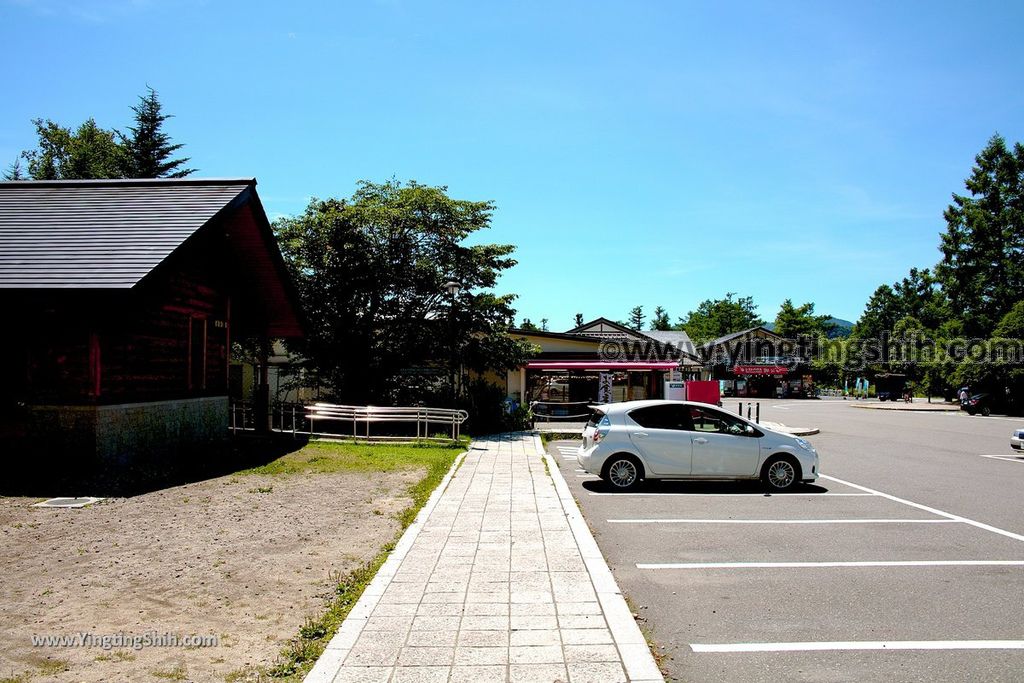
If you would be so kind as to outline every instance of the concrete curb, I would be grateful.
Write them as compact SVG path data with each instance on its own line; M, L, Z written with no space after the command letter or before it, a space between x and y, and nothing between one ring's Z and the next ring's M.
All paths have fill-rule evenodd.
M933 405L939 405L940 407L929 408L921 407L907 407L915 404L904 404L900 407L891 407L881 403L850 403L851 407L863 409L883 410L894 412L933 412L937 413L948 412L958 412L961 410L959 406L943 406L940 404L930 404Z
M764 427L772 430L795 436L806 436L820 433L820 428L800 427L790 427L784 424L770 421L765 421L761 423Z
M371 613L390 584L399 567L422 529L425 522L437 504L458 468L467 455L467 451L458 455L449 470L418 513L412 524L408 527L385 562L381 566L315 664L313 668L304 679L304 683L330 683L338 673L343 661L361 634Z
M586 566L608 625L624 666L629 681L636 683L664 682L664 678L656 663L648 645L625 600L557 464L544 447L539 434L534 432L535 448L547 465L560 501Z

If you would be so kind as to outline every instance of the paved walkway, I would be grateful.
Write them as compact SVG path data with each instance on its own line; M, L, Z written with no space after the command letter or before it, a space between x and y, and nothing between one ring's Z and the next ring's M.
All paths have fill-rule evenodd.
M569 683L663 680L645 642L561 475L534 434L515 434L474 441L456 470L435 492L326 649L306 681L320 683L436 681Z

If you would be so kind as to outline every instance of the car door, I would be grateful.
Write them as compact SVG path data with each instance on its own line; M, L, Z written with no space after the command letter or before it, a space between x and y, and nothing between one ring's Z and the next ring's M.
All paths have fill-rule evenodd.
M759 434L750 434L746 432L747 423L729 414L710 408L691 406L689 410L693 425L692 440L691 472L692 476L715 477L746 477L755 475L760 456Z
M663 476L682 476L690 474L692 451L691 432L692 426L687 405L660 404L636 409L627 413L627 419L635 423L628 425L628 433L633 444L639 450L652 474Z

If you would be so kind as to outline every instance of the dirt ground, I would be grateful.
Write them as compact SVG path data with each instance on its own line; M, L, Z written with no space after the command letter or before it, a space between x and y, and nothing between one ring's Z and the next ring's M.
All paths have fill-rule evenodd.
M394 515L411 504L406 488L423 477L423 469L368 474L350 472L282 476L230 475L125 498L108 499L84 509L52 509L31 507L39 498L0 497L0 681L215 681L245 667L271 663L287 640L296 635L305 617L321 612L331 592L330 577L344 574L373 557L400 527ZM122 648L33 646L32 636L72 636L81 632L96 636L162 634L219 636L218 646L197 648L168 647Z

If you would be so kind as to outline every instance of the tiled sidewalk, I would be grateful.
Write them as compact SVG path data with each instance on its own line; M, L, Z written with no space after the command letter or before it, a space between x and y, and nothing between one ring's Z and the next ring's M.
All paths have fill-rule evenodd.
M474 441L454 475L440 486L378 574L305 681L310 683L501 682L535 681L539 683L558 681L604 683L663 680L647 647L554 462L546 469L547 456L535 434L514 434Z

